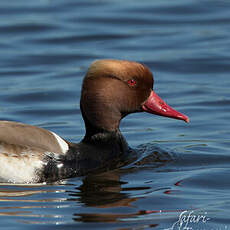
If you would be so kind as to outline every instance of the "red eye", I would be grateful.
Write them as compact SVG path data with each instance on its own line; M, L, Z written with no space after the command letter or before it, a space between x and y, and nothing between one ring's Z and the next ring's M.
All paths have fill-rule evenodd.
M128 81L128 83L130 86L134 86L136 83L137 82L133 79L132 79Z

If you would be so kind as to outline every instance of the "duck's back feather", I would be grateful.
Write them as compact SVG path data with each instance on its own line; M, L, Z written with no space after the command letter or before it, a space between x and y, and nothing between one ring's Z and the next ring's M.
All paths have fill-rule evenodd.
M60 137L56 134L47 130L37 127L29 125L16 122L6 121L0 121L0 142L3 142L11 145L18 146L26 146L39 149L42 151L52 152L61 154L65 154L68 150L68 144Z

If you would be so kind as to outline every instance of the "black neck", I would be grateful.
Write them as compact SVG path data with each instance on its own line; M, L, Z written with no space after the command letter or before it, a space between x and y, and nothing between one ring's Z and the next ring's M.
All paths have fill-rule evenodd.
M120 154L124 153L128 151L128 146L126 141L119 129L120 119L121 119L120 115L118 116L107 116L110 117L113 121L107 123L112 125L110 126L104 125L100 125L100 122L107 120L102 116L98 116L101 118L97 120L96 119L95 124L90 121L89 120L85 114L84 110L82 108L82 103L81 105L81 110L83 118L84 119L86 132L85 136L81 142L83 145L86 144L103 152L104 151L108 153L112 151L113 153ZM99 127L97 125L99 123Z
M127 151L128 150L128 146L126 141L119 129L115 131L114 131L97 130L97 132L91 130L87 132L86 133L85 137L83 138L82 143L93 145L96 147L100 147L102 149L106 149L106 148L115 150L117 152L123 153Z

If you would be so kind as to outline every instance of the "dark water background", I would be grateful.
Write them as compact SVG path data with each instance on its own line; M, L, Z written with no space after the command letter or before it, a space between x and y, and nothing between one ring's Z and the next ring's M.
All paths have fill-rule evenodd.
M51 185L0 185L0 229L114 229L118 230L139 229L184 229L185 223L181 226L175 225L183 211L192 212L197 216L202 215L206 217L206 222L188 223L192 229L215 230L230 229L230 128L229 124L230 102L230 1L217 0L201 1L141 0L78 0L43 0L31 1L27 0L13 1L1 0L0 8L0 119L18 121L42 127L54 131L68 140L78 142L84 134L84 127L79 108L79 98L82 79L90 63L95 59L112 58L140 61L148 65L155 75L155 90L169 104L190 117L191 121L189 125L177 120L172 120L143 113L130 115L122 123L121 128L130 146L137 149L142 155L135 164L108 173L80 178L74 178Z

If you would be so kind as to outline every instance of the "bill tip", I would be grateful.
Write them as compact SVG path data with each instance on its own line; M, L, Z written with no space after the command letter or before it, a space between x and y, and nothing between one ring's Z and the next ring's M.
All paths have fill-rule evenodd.
M186 123L189 123L190 121L189 117L187 117L184 119Z

